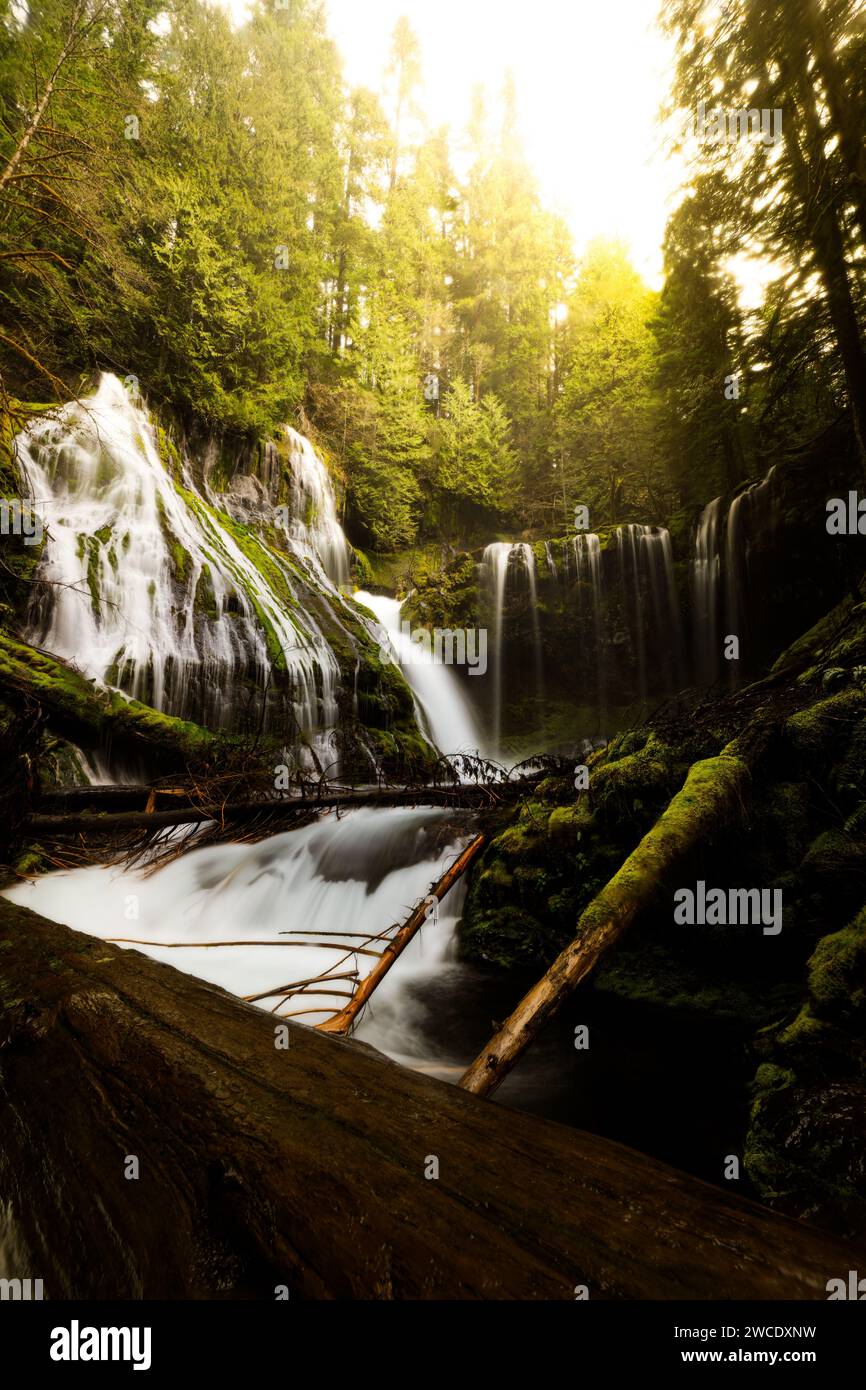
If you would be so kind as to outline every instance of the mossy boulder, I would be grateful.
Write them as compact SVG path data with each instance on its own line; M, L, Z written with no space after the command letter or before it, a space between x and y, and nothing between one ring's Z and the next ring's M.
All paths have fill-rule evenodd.
M848 926L823 938L819 943L808 963L808 979L809 991L817 1007L825 1017L848 1019L860 1018L862 1024L866 1003L866 908L863 908Z

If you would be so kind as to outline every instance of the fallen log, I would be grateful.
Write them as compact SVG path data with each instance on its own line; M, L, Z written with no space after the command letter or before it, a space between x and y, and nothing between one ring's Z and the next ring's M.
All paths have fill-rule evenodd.
M730 746L717 757L693 764L683 787L614 876L581 914L575 938L560 954L543 977L530 989L504 1024L469 1067L458 1084L475 1095L490 1095L501 1083L546 1022L655 897L671 870L745 804L751 779L748 763Z
M858 1263L851 1246L612 1142L495 1105L482 1105L455 1087L399 1067L361 1044L287 1024L166 965L54 924L0 900L0 1177L6 1277L42 1277L47 1299L273 1297L278 1285L303 1298L404 1299L573 1299L578 1285L601 1299L826 1299L826 1283ZM138 1179L125 1176L137 1158ZM436 1158L439 1178L426 1178Z
M515 799L527 791L527 784L505 783L456 785L448 787L377 788L328 792L313 796L271 798L233 803L198 805L150 811L145 810L104 813L82 811L65 814L31 814L22 824L27 834L41 839L70 834L116 835L138 830L152 830L211 821L239 823L261 816L276 818L337 808L351 809L369 805L388 807L407 806L438 806L473 807Z
M35 800L36 811L41 814L53 813L64 814L91 806L101 809L134 809L143 808L152 796L190 801L193 793L189 786L157 786L147 783L124 783L120 784L97 784L58 788L39 793Z
M432 900L441 901L478 855L485 842L486 836L479 833L461 853L457 859L443 874L425 899L418 904L381 953L379 961L358 986L350 1003L331 1018L317 1025L319 1031L341 1034L347 1033L375 990L428 917Z

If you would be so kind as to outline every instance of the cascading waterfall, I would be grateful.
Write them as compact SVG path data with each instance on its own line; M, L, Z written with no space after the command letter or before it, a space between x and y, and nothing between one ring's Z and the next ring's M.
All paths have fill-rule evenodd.
M502 689L505 594L511 543L497 542L487 546L483 553L481 565L482 584L487 588L488 601L492 611L493 678L492 721L491 739L497 756L499 756L502 742Z
M704 508L698 523L695 539L695 552L692 568L693 649L696 678L701 685L711 685L717 677L720 657L719 638L719 591L721 567L719 544L721 499L717 497Z
M160 457L156 431L143 407L136 405L116 377L105 374L94 396L35 421L16 442L18 458L33 496L39 500L48 538L39 572L45 598L32 613L27 638L79 666L87 675L166 712L217 727L232 727L258 710L276 670L283 672L297 729L306 741L326 740L336 721L339 664L298 586L310 569L338 581L347 571L347 552L324 468L308 441L288 431L294 498L287 512L290 556L266 549L253 532L234 528L213 500L197 493L191 476L172 477Z
M748 612L746 597L753 587L752 554L754 537L761 530L766 535L774 530L775 518L773 479L775 471L773 466L762 481L754 484L732 500L728 514L725 541L725 576L726 620L728 632L739 637L742 656L749 657L742 650L748 631ZM738 662L729 663L731 679L735 684L741 667Z
M673 553L670 535L666 528L646 526L640 527L639 546L647 579L655 628L654 637L657 650L666 654L666 686L669 691L681 688L686 678L686 666L682 620L675 579Z
M643 556L639 550L639 541L643 528L633 524L616 528L615 541L619 559L620 580L624 602L624 608L631 644L636 657L638 691L641 704L645 703L647 694L646 669L646 635L641 581Z
M460 685L459 679L450 667L434 660L433 655L424 647L411 641L411 636L402 630L400 616L401 604L399 600L359 591L354 594L355 601L372 611L382 626L381 640L385 646L389 644L413 693L419 725L438 749L447 755L482 752L485 744Z
M651 693L680 689L686 680L685 645L670 533L664 527L630 524L616 527L605 550L597 533L579 532L562 543L561 569L558 573L552 543L545 543L546 571L541 577L553 586L562 603L568 586L572 593L576 650L567 656L573 668L571 691L575 691L585 708L594 704L600 730L606 723L611 687L615 685L619 704L645 703ZM545 645L538 594L539 578L531 545L499 542L483 551L480 585L492 616L494 639L493 737L502 746L502 693L507 679L515 675L519 689L525 658L518 671L509 617L523 601L529 606L537 697L544 689L543 657Z
M735 686L748 666L748 652L744 648L752 625L747 597L755 588L754 550L756 538L771 539L776 520L774 466L761 481L753 484L732 499L726 513L722 515L722 499L718 496L704 508L697 525L692 570L693 633L696 679L706 685L713 684L720 676L723 664L722 637L732 635L739 638L741 660L726 662L728 678ZM723 621L724 633L719 630Z
M349 578L349 547L337 514L336 502L330 477L322 460L309 439L287 425L283 430L289 461L289 500L271 517L285 534L288 551L313 568L317 580L323 578L336 587L346 584ZM262 481L272 508L280 494L281 460L280 449L270 442L264 449ZM219 494L212 494L214 500L231 505L231 499Z
M493 655L492 743L497 757L502 757L502 705L504 654L506 645L505 616L509 591L515 596L522 591L527 599L532 635L532 669L534 674L535 698L540 702L543 696L544 682L542 640L537 591L537 568L532 546L526 543L496 542L487 546L483 552L480 573L482 590L486 595L486 607L491 616Z
M666 529L647 525L630 524L616 528L615 538L626 618L636 662L638 690L641 703L646 702L649 691L649 664L653 665L653 685L670 691L681 687L685 676L684 645L679 601L676 588L672 547L669 533Z
M599 536L594 533L579 533L572 538L570 548L574 557L578 587L578 605L582 604L583 585L588 582L590 587L592 611L591 616L595 647L596 701L600 719L603 723L606 706L606 679L602 635L601 549ZM564 551L567 573L569 546ZM583 618L583 613L579 611L579 620Z

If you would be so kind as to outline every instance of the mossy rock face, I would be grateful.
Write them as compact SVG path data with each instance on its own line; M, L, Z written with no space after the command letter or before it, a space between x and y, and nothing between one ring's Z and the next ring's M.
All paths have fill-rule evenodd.
M808 845L811 830L810 813L811 809L810 788L806 782L783 782L772 784L758 799L754 823L759 842L770 851L762 856L768 867L767 878L771 878L777 864L784 866L799 863Z
M753 1085L753 1100L745 1153L746 1168L763 1200L791 1214L852 1236L866 1234L866 1161L863 1138L866 1117L866 907L844 929L824 936L812 953L807 965L808 995L797 1013L780 1026L766 1031L756 1040L756 1049L768 1058L758 1069ZM821 836L816 843L815 858L828 852L834 836Z
M817 702L791 716L786 723L786 733L796 752L811 760L837 759L848 745L853 729L866 712L866 695L858 689L849 689Z
M44 548L45 538L43 529L42 537L29 544L23 535L9 534L1 537L3 564L0 568L0 621L16 627L24 619L30 599L32 583ZM10 502L16 499L23 501L25 488L16 456L14 438L25 427L29 417L48 410L48 406L24 406L12 401L9 412L0 408L0 498Z
M866 908L863 908L849 925L842 930L824 937L819 943L808 963L810 993L824 1017L848 1019L859 1017L862 1028L866 1008Z
M475 627L480 621L477 565L470 554L462 553L445 568L420 569L415 575L415 586L408 596L402 611L404 617L415 625L427 628L453 629Z
M731 951L726 941L708 948L706 941L693 938L688 944L671 936L655 921L649 934L635 934L621 942L617 950L602 963L593 978L593 988L601 994L609 994L626 1001L652 1006L663 1012L692 1016L734 1027L744 1045L756 1030L770 1025L789 1009L798 992L795 984L784 984L768 987L765 980L748 971L748 961Z
M366 554L357 547L351 547L351 577L358 589L369 591L371 586L375 583L374 570Z
M54 789L89 785L89 779L78 750L74 745L65 740L46 734L43 738L38 760L38 782L40 792L50 792Z
M866 1150L863 1145L864 1089L862 1080L838 1080L807 1085L799 1084L791 1071L777 1066L761 1067L753 1085L753 1102L743 1164L762 1200L781 1211L851 1238L861 1238L866 1231Z
M866 797L866 718L861 718L853 727L843 754L834 765L830 782L831 787L845 811L851 810Z
M643 747L634 752L619 752L620 747L627 747L629 743L614 744L613 751L600 766L590 770L590 796L593 807L605 820L618 819L625 815L633 816L638 823L649 826L668 802L686 770L676 763L671 753L654 735L650 735Z
M464 940L464 956L478 964L502 970L512 970L522 965L534 965L550 951L550 931L530 913L519 907L505 906L492 911L476 910L472 916L471 927L467 928Z
M577 793L562 777L545 778L543 797L524 805L487 847L471 879L460 929L460 950L464 959L508 969L521 965L527 957L513 930L512 908L532 922L526 938L535 941L539 965L547 965L574 936L580 914L610 878L665 805L677 783L678 771L663 744L651 735L641 741L621 741L591 759L590 791Z
M820 897L825 928L849 919L863 899L866 888L866 842L853 838L843 829L831 829L821 833L810 846L801 864L800 877L805 890Z

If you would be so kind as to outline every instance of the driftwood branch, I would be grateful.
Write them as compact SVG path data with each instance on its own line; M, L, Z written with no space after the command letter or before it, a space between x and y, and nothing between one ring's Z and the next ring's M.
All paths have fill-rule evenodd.
M330 1019L317 1026L320 1031L342 1034L347 1033L377 987L428 917L432 900L441 901L478 855L485 842L485 835L478 834L443 874L425 899L416 906L406 921L399 929L381 954L379 962L359 984L350 1003Z

